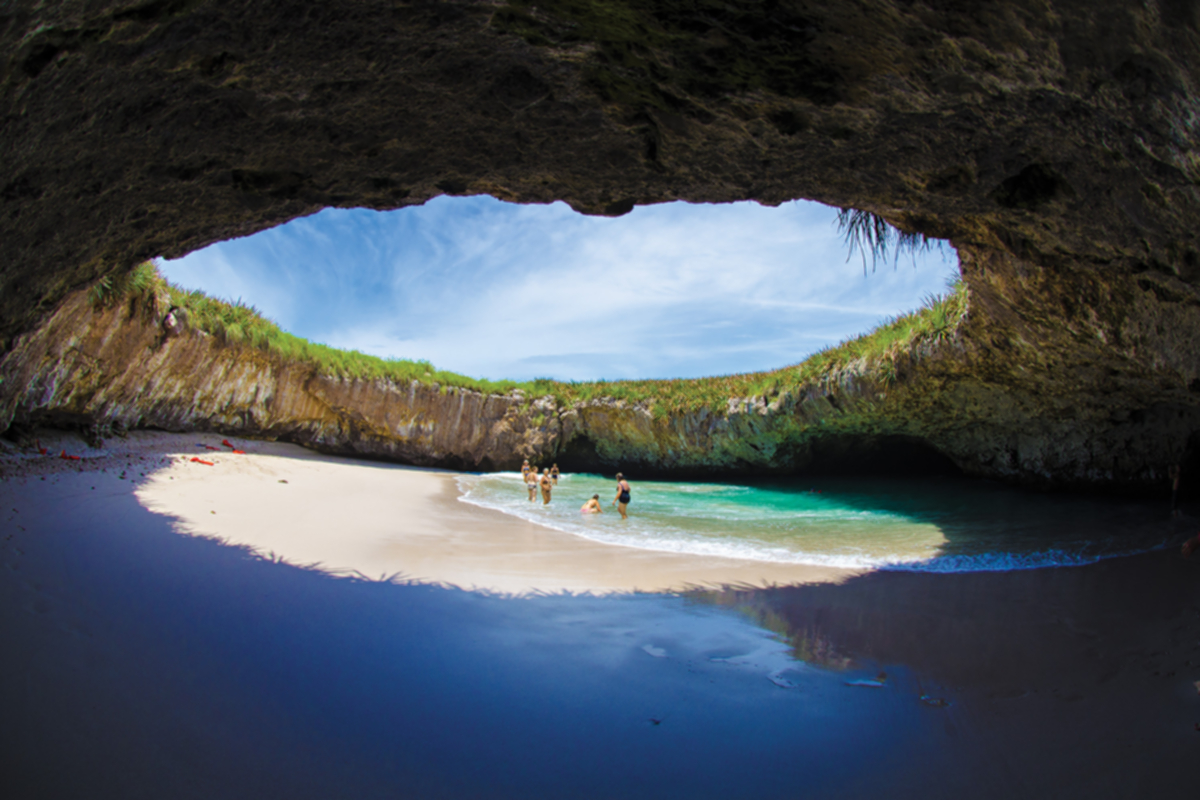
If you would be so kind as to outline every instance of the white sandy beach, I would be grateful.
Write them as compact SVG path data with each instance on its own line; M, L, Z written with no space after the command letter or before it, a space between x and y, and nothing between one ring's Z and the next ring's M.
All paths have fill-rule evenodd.
M320 456L293 445L254 443L245 455L213 453L213 468L181 458L151 476L136 494L148 510L175 517L182 532L217 537L299 565L312 565L334 572L354 572L371 579L390 578L504 593L555 592L669 591L704 585L770 585L839 580L849 573L835 569L672 554L599 543L460 502L455 473Z
M295 445L237 439L228 441L246 453L234 454L219 435L137 432L124 439L111 439L102 450L93 452L71 439L44 442L51 456L23 461L13 470L32 475L61 469L98 468L114 472L126 469L137 483L136 496L142 507L171 519L176 531L247 547L264 556L337 574L357 574L365 578L420 582L507 594L570 592L574 593L657 592L731 585L757 587L843 580L855 572L831 568L657 552L595 542L458 501L457 473L321 455ZM65 449L84 455L85 461L71 462L51 457ZM212 466L195 462L193 457L213 462Z

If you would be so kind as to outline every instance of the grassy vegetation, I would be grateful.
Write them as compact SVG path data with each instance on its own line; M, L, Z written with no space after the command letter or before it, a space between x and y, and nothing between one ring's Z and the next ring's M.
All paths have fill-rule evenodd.
M657 415L666 416L694 411L704 407L719 411L724 409L731 397L773 397L786 391L794 391L806 384L821 383L838 370L858 361L864 369L875 370L887 383L894 379L896 358L919 344L936 342L951 336L967 309L967 291L960 280L954 280L945 293L928 297L922 308L889 320L867 333L819 351L798 364L771 371L693 379L566 383L555 384L555 395L568 402L609 397L635 403L650 403Z
M895 378L895 358L921 343L939 341L951 335L967 310L965 285L956 279L946 293L929 297L922 308L887 321L870 332L825 349L797 364L773 371L693 379L562 382L545 379L524 382L479 380L435 369L429 362L382 358L314 343L286 332L249 305L218 300L197 291L189 291L168 282L153 263L147 261L119 280L104 279L89 291L90 301L98 308L131 299L148 314L164 316L169 308L184 308L189 326L210 334L223 343L253 347L284 362L305 364L326 375L364 379L385 379L401 383L416 381L489 393L506 393L519 388L530 398L551 395L563 404L606 398L650 406L658 418L705 408L721 413L730 397L769 397L828 379L832 372L858 361L864 369L875 370L886 382Z
M384 359L354 351L343 350L312 342L284 331L252 306L239 302L232 303L213 298L197 290L186 290L167 281L152 261L138 266L121 280L104 279L90 290L89 297L95 307L108 306L127 298L137 299L148 312L163 315L171 308L184 308L189 326L214 336L223 343L253 347L286 362L306 364L325 374L341 377L368 379L384 378L403 384L415 379L424 383L454 386L486 392L504 393L519 387L528 391L541 382L525 382L477 380L436 369L428 362L399 359Z

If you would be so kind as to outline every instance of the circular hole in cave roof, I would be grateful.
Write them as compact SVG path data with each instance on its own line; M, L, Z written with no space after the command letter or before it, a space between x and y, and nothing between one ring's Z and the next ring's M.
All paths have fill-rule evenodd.
M221 242L160 266L174 284L251 304L286 330L313 341L382 357L430 361L438 368L477 378L525 380L541 377L572 380L698 377L768 370L794 364L821 349L866 332L894 316L921 306L957 275L957 260L949 246L873 261L849 250L836 222L837 210L814 202L797 201L770 208L750 202L717 205L677 203L638 207L620 218L584 217L563 204L519 205L477 197L439 197L422 206L390 211L328 209L249 237Z

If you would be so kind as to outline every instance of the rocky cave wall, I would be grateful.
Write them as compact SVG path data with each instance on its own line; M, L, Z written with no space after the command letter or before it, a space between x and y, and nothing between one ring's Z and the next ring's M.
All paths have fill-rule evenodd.
M1200 13L1193 1L813 2L670 0L435 2L79 2L0 5L0 149L0 351L12 353L79 289L150 256L176 256L217 240L245 235L327 206L401 207L441 194L485 193L523 203L561 199L588 213L621 214L636 204L671 200L779 202L800 197L876 212L903 229L951 239L963 258L973 309L940 379L923 379L887 427L956 434L926 437L970 471L1054 482L1142 481L1176 458L1196 425L1200 256L1196 235L1196 123Z

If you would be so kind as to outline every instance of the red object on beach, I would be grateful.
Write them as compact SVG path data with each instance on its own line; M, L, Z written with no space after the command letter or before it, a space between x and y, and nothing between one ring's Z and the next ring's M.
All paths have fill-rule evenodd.
M222 439L222 444L232 449L234 446L230 443L228 439Z
M48 450L40 445L40 440L35 440L35 445L40 455L47 455Z
M64 450L63 449L60 455L60 458L66 460L81 460L81 456L72 455L68 455Z
M245 451L237 449L233 449L232 452L236 454L245 454Z
M214 446L208 445L207 444L203 446L208 450L219 451L219 448Z
M212 466L215 464L209 461L204 460L197 457L192 457L190 461L202 464Z

